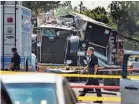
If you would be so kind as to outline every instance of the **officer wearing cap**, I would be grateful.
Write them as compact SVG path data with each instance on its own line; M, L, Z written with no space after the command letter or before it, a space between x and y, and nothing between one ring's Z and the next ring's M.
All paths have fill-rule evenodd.
M93 74L96 75L98 72L98 59L94 54L94 48L93 47L89 47L87 53L90 58L89 62L87 66L83 71L82 73L86 72L86 70L89 74ZM89 78L87 81L86 85L93 85L91 84L95 85L99 85L99 83L98 79L94 78ZM98 97L102 97L101 90L102 89L95 89L96 91L96 93ZM81 95L79 96L85 96L85 94L90 90L88 89L83 89L83 92L79 94ZM101 101L96 101L93 103L104 103Z

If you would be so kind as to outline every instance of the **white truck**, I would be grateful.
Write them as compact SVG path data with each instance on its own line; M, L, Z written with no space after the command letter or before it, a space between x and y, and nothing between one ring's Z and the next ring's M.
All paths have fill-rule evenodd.
M22 2L20 1L17 2L13 1L6 1L5 3L1 2L1 35L2 37L0 41L1 41L1 63L2 69L7 69L9 66L12 55L11 48L16 47L19 54L21 58L21 69L26 69L27 71L30 67L31 69L31 53L32 49L31 42L32 26L31 17L31 10L22 6Z

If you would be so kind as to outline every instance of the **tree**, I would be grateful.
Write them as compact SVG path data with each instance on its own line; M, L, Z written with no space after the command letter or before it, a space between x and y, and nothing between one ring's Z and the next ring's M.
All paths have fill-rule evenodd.
M79 5L74 7L73 11L76 12L81 13L87 10L87 6L86 8L81 0Z
M133 39L138 40L139 38L139 21L138 23L139 19L139 2L133 1L114 1L109 5L110 11L110 15L112 19L112 21L117 27L117 31L122 35L127 35L127 36L132 38ZM138 43L136 43L132 42L127 39L124 39L124 48L128 50L128 49L133 50L138 50L139 48L139 47Z
M32 10L33 14L36 15L39 13L37 12L46 12L50 10L50 9L54 9L55 8L56 9L62 6L63 7L65 7L71 4L71 1L66 1L61 3L60 1L23 1L23 6L24 6Z
M112 21L117 25L117 29L119 33L126 35L133 35L138 31L139 31L138 21L139 19L139 2L133 1L114 1L109 5L110 11L110 16L112 17Z
M106 23L108 24L110 21L106 11L104 7L100 7L98 6L97 8L90 10L91 9L87 9L87 6L86 8L82 2L81 2L78 9L77 5L75 8L74 6L74 11L80 13L80 12L85 15L93 19L101 22Z
M108 24L110 21L106 11L104 7L97 7L97 8L90 10L88 9L83 12L83 14L89 17L91 17L91 18L101 22L106 23Z
M74 12L78 12L78 7L76 5L73 10Z
M59 7L56 11L55 15L57 16L58 15L64 15L68 13L73 11L72 6L71 4L65 7Z

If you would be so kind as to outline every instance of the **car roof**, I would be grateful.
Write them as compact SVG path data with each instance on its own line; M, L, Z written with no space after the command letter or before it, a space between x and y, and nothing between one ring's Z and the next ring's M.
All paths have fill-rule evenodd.
M41 28L51 28L58 29L69 30L73 30L73 27L69 27L64 25L52 24L44 24L39 27Z
M102 26L109 29L113 29L111 27L106 24L102 22L97 21L85 15L74 12L68 14L74 14L78 16L82 19L86 21L97 25Z
M4 83L57 83L62 81L63 79L63 77L59 75L55 74L47 73L25 73L21 74L3 74L2 73L1 78Z

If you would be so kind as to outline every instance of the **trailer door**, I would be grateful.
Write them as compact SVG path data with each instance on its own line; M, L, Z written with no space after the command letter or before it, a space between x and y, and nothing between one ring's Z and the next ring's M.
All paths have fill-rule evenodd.
M2 53L4 57L3 56L2 59L3 59L4 58L4 60L3 60L2 60L2 64L3 62L4 61L4 62L3 66L4 64L3 68L6 69L7 69L10 63L10 59L12 55L11 48L15 47L16 45L16 34L15 36L16 32L15 33L16 29L16 20L15 22L16 16L16 10L14 5L8 5L6 1L5 4L2 6L1 7L2 11L1 9L2 13L1 11L2 19L2 21L4 21L2 25L2 36L4 35L3 39L1 40L3 41L2 46L3 46L2 51L3 49Z
M122 98L121 104L138 104L139 100L139 81L138 77L139 79L138 75L139 77L139 62L138 65L135 66L138 66L138 67L134 68L132 73L129 73L129 70L128 72L129 77L127 79L125 76L124 72L128 70L124 70L123 72L123 76L121 77L123 77L120 81L120 86L121 96L121 100ZM131 76L135 78L130 78L129 78L130 77L131 77ZM125 58L124 61L126 60Z

